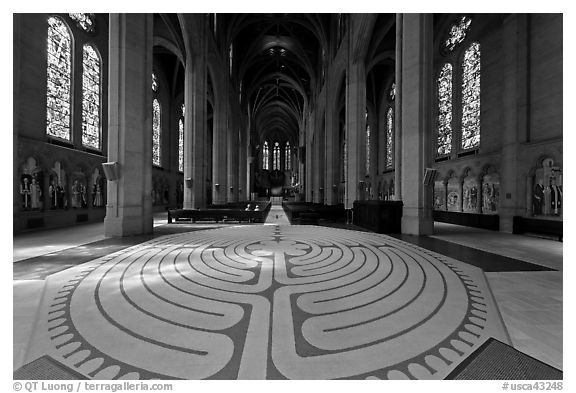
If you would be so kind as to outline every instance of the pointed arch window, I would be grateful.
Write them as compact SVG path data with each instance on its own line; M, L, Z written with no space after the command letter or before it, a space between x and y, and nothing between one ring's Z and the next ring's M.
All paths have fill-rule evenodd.
M394 131L394 112L392 107L389 107L387 111L386 118L386 169L390 169L393 168L393 149L394 149L393 145L394 141L393 137Z
M471 24L472 20L468 17L462 16L459 21L451 26L448 38L444 42L444 50L448 51L452 51L459 44L464 41Z
M69 13L69 17L76 22L78 26L88 33L94 33L96 25L95 19L95 15L92 13Z
M269 168L269 147L267 142L265 141L263 146L262 155L262 167L264 170L268 170Z
M476 148L480 145L480 70L481 66L480 61L480 43L472 43L465 52L462 66L463 70L462 83L462 142L461 146L464 150Z
M292 164L291 160L292 160L290 143L287 140L285 148L285 170L291 170L292 168Z
M151 85L152 91L156 93L157 92L159 87L157 77L155 73L153 72L151 76Z
M67 26L60 18L54 17L48 17L48 23L47 46L47 114L46 131L47 135L67 140L71 139L70 129L71 99L71 73L72 67L71 63L72 43L71 35Z
M280 167L281 160L280 162L280 147L278 142L275 142L274 148L273 151L273 170L278 170L282 169Z
M437 148L437 155L443 155L450 154L452 147L452 66L450 63L445 63L438 78L438 125Z
M153 128L152 132L153 142L152 150L153 156L153 165L161 166L161 108L158 100L154 98L153 103L153 120L152 124Z
M396 84L397 83L393 82L390 89L389 94L390 101L394 101L395 100L396 92Z
M178 145L178 156L179 170L180 172L184 172L184 122L185 110L185 106L183 103L181 107L182 114L181 118L179 120L178 126L179 130Z
M86 44L83 47L83 66L82 89L82 143L84 146L96 149L101 149L101 141L100 112L101 100L100 96L101 88L101 67L100 58L95 48L92 45Z

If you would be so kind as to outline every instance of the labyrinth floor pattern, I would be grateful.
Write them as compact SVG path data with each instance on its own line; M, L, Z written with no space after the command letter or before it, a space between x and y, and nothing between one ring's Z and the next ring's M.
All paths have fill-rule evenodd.
M384 235L322 227L269 225L231 227L163 236L50 276L47 282L28 361L47 354L86 376L95 379L335 379L339 378L382 379L441 379L490 336L508 343L508 338L481 270Z

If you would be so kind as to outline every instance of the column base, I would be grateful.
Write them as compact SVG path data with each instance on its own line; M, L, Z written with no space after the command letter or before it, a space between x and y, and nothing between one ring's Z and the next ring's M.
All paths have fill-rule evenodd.
M119 217L109 218L107 215L104 220L104 235L107 237L123 237L137 235L153 234L153 220L152 216L148 217L148 218L140 216L136 217Z
M422 209L411 209L403 208L403 214L401 224L401 231L403 234L416 235L428 235L433 234L434 226L434 222L432 217L424 217Z

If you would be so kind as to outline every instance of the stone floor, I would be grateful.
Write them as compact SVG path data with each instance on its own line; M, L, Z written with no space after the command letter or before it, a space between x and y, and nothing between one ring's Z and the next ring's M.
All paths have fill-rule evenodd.
M562 271L483 272L472 266L384 235L315 226L180 224L167 226L162 215L155 218L155 236L114 248L105 241L92 242L81 233L94 231L99 223L77 227L77 243L71 235L60 255L70 255L77 247L86 247L88 261L34 276L34 268L56 251L52 245L59 244L58 231L41 234L43 246L33 243L34 234L14 238L14 254L29 256L14 265L14 369L47 353L90 378L297 378L413 378L438 379L447 374L456 364L490 335L509 342L518 349L562 370ZM436 236L446 241L460 233L439 224ZM525 237L510 236L508 249L516 248L514 242L529 247ZM562 243L548 241L547 251L562 255ZM483 236L482 249L490 249L489 234ZM561 260L545 264L562 269ZM501 234L491 233L497 243ZM539 257L531 252L531 262Z

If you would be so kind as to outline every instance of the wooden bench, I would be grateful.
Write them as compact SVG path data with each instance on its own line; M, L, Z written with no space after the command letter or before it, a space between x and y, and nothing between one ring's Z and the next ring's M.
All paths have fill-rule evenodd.
M210 221L223 222L227 221L250 222L265 222L271 206L269 202L259 203L257 205L264 208L257 210L245 210L247 204L234 203L239 207L230 207L227 205L211 206L204 209L168 209L168 223L170 224L177 221L190 220L193 222L200 221ZM257 203L251 203L253 209Z
M556 237L561 243L563 240L563 221L559 220L555 220L541 219L517 216L513 216L513 233L516 234L530 233Z
M315 222L319 219L334 221L345 219L346 215L343 205L324 205L319 203L305 202L284 202L282 206L288 218L291 223L311 222Z

